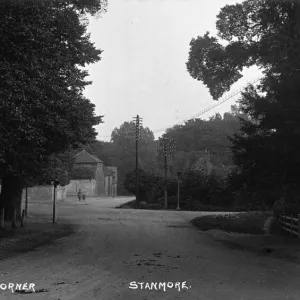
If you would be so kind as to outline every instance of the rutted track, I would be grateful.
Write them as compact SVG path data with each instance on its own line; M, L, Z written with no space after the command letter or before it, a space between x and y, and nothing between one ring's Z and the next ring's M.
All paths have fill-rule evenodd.
M300 267L287 262L250 253L229 249L214 241L204 232L199 231L189 224L191 219L204 213L196 212L177 212L134 210L128 209L124 210L111 208L129 199L114 199L87 199L88 205L79 205L68 202L59 206L59 222L72 222L78 226L77 233L59 240L53 245L43 247L0 263L1 273L8 272L1 277L2 282L34 282L37 289L49 289L49 292L25 295L14 295L8 291L0 292L0 299L56 299L67 300L92 299L103 300L120 299L124 300L147 299L203 299L207 300L264 299L300 299ZM165 291L133 290L128 288L131 281L146 282L187 282L188 290L179 291L175 289ZM51 207L46 209L33 204L30 208L32 215L39 215L39 211L51 221Z

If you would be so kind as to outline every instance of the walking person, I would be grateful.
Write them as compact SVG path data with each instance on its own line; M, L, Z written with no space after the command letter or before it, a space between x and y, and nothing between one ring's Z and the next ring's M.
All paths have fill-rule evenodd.
M82 194L81 189L79 189L77 194L79 202L80 200L81 202L81 198Z

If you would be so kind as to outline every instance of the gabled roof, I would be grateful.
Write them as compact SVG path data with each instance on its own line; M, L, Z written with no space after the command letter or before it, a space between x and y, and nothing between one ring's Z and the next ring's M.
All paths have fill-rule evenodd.
M75 160L75 164L77 163L81 164L79 163L102 163L102 161L98 158L95 156L90 154L84 150L83 150L74 156Z

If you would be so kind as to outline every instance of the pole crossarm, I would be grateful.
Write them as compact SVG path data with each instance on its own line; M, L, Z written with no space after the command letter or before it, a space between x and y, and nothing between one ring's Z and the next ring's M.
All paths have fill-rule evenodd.
M136 208L138 208L140 203L139 194L139 144L140 134L142 119L141 119L138 114L134 119L135 127L135 131L136 149Z
M163 155L164 165L165 182L164 187L165 209L166 208L167 210L168 206L167 192L168 182L168 178L167 180L168 174L168 160L169 156L171 158L173 155L175 151L175 144L174 139L162 137L164 138L159 138L156 145L157 145L157 151Z

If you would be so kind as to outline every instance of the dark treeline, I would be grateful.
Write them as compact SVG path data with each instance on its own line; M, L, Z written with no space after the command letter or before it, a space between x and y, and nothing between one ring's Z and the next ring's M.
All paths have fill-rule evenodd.
M272 207L275 203L276 209L288 211L295 213L299 212L299 186L298 181L300 169L299 143L300 125L299 113L300 109L299 97L300 93L299 79L300 61L300 1L283 1L265 0L263 1L245 1L241 4L227 5L222 8L217 18L218 37L223 40L222 46L217 38L213 37L208 33L191 40L189 56L187 67L189 74L194 78L203 82L209 89L214 99L218 99L242 76L241 72L243 68L255 65L263 69L263 78L257 86L250 85L245 89L240 98L240 111L249 115L249 119L242 122L241 132L231 139L234 162L237 167L237 173L231 179L239 200L245 202L251 202L261 206Z
M182 171L183 189L183 197L191 196L196 200L200 199L202 203L210 204L209 198L214 198L215 205L217 197L214 191L224 189L224 183L229 174L234 168L230 147L231 143L228 138L234 136L240 128L240 118L246 118L246 114L240 114L236 106L233 106L231 111L223 115L217 114L208 120L197 119L188 121L184 125L176 126L167 130L163 137L175 140L175 150L168 163L168 189L170 197L177 194L177 181L176 177L177 171ZM118 176L119 194L135 194L135 128L133 122L125 122L113 131L110 142L96 141L81 148L99 157L107 165L113 165L118 167ZM157 150L157 144L150 129L141 127L141 133L139 157L141 201L157 203L163 194L164 171L161 154ZM225 200L219 199L218 204L223 205Z
M5 219L11 219L15 212L20 216L22 192L24 187L51 182L58 177L63 185L68 182L68 172L72 165L72 156L69 151L95 139L96 135L94 126L102 122L102 117L95 115L95 105L83 96L84 87L92 83L86 80L88 73L84 68L88 64L100 61L102 51L95 48L87 32L88 22L86 16L91 15L97 15L106 10L106 1L96 0L76 1L78 0L26 1L20 1L0 1L0 68L1 78L0 101L0 177L2 187L0 197L0 208L5 210Z

